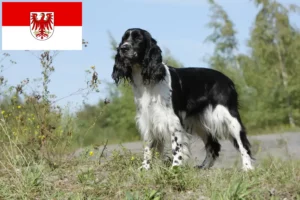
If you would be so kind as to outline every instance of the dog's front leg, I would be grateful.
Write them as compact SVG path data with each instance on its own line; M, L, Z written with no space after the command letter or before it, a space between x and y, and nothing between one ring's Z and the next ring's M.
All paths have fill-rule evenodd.
M142 169L149 170L151 166L150 164L152 157L152 150L151 145L152 147L152 142L148 141L145 142L144 151L144 158L142 164L143 165L139 168Z
M171 126L171 136L172 146L173 162L172 167L181 165L188 160L190 156L189 139L187 134L181 126L182 125L175 125L177 124Z

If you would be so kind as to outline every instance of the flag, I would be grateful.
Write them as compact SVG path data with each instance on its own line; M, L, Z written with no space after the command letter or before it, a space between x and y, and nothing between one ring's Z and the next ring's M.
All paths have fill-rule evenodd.
M82 50L82 2L2 2L2 50Z

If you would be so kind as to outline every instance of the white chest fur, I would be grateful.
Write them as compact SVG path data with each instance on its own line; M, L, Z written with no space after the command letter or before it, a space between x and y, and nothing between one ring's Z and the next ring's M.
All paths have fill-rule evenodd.
M165 66L167 74L164 81L156 84L144 85L142 81L141 72L140 67L133 67L133 84L134 98L137 109L136 119L137 125L144 140L170 140L170 124L173 123L172 119L176 121L172 105L171 90L171 81L169 71L167 67Z

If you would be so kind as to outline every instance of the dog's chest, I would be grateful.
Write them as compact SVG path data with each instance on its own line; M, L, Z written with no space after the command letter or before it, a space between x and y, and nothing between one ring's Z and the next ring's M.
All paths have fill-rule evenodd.
M138 81L141 79L136 78L134 84L133 88L134 94L134 98L137 109L137 113L136 117L137 123L140 129L142 134L152 134L159 137L168 132L168 128L170 116L173 115L173 111L171 99L171 91L168 82L164 81L153 85L145 85Z

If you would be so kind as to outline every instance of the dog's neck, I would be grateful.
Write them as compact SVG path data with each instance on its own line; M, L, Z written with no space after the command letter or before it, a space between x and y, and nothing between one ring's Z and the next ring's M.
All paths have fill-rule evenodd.
M132 67L132 82L133 86L145 86L143 80L143 78L141 74L142 70L142 65L138 64L134 64ZM162 63L166 68L167 66L166 64L162 62Z
M143 67L139 64L134 64L132 67L132 83L134 87L135 85L135 87L143 85L143 79L141 74L142 68Z

